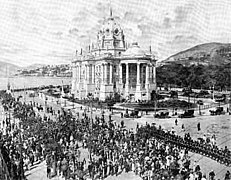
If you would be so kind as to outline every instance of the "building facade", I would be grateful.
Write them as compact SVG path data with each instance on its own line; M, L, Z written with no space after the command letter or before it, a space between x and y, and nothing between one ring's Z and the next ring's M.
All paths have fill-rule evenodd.
M76 50L76 55L72 63L72 87L71 92L75 98L82 99L87 98L87 96L90 92L96 99L104 100L108 97L112 97L116 93L120 94L122 98L127 98L135 100L150 100L150 93L154 90L156 90L156 61L151 52L147 53L140 48L137 43L133 43L129 48L125 41L125 37L122 29L111 13L110 17L106 19L97 35L97 42L90 45L87 51L83 53L82 48L79 54Z

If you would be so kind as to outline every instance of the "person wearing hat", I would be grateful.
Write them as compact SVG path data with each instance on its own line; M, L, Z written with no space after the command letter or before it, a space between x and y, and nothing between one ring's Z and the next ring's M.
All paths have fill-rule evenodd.
M51 176L51 169L50 165L47 165L47 178L49 178L50 180Z
M205 173L204 175L203 175L201 180L207 180L206 177Z
M215 180L215 172L212 170L209 174L209 180Z
M68 162L65 157L64 158L61 162L61 164L62 176L65 177L67 176Z
M231 175L229 171L227 171L225 175L225 179L223 180L231 180Z
M198 121L197 128L199 132L201 129L200 121L199 123Z

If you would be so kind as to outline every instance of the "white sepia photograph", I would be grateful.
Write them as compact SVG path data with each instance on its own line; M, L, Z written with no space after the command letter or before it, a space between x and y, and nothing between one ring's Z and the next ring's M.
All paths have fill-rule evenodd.
M231 0L65 0L0 0L0 180L231 180Z

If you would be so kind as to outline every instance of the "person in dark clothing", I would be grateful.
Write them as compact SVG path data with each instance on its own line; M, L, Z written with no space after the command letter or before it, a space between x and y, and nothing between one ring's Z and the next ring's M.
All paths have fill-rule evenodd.
M175 121L175 125L177 126L178 122L177 118Z
M209 178L210 180L214 180L215 178L215 172L212 170L209 174Z
M231 175L229 171L227 171L225 175L225 179L223 180L231 180Z
M197 128L199 132L201 130L200 121L197 125Z
M185 131L185 127L183 123L182 126L182 131Z
M111 115L109 115L109 121L113 120L111 119Z
M195 168L195 172L197 172L201 170L200 166L198 164Z
M47 178L49 178L50 180L51 176L50 178L51 172L50 166L47 166Z
M122 119L121 124L122 129L124 126L124 121Z

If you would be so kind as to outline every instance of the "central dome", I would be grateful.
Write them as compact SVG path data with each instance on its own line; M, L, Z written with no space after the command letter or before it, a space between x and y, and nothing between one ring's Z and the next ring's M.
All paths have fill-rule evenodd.
M115 35L118 36L121 32L122 34L122 29L120 25L115 19L116 18L110 17L108 18L106 19L108 20L105 20L100 29L98 33L98 34L107 36L111 36Z
M144 51L140 48L137 42L132 43L132 46L127 49L124 53L123 55L128 56L145 56L146 55Z

